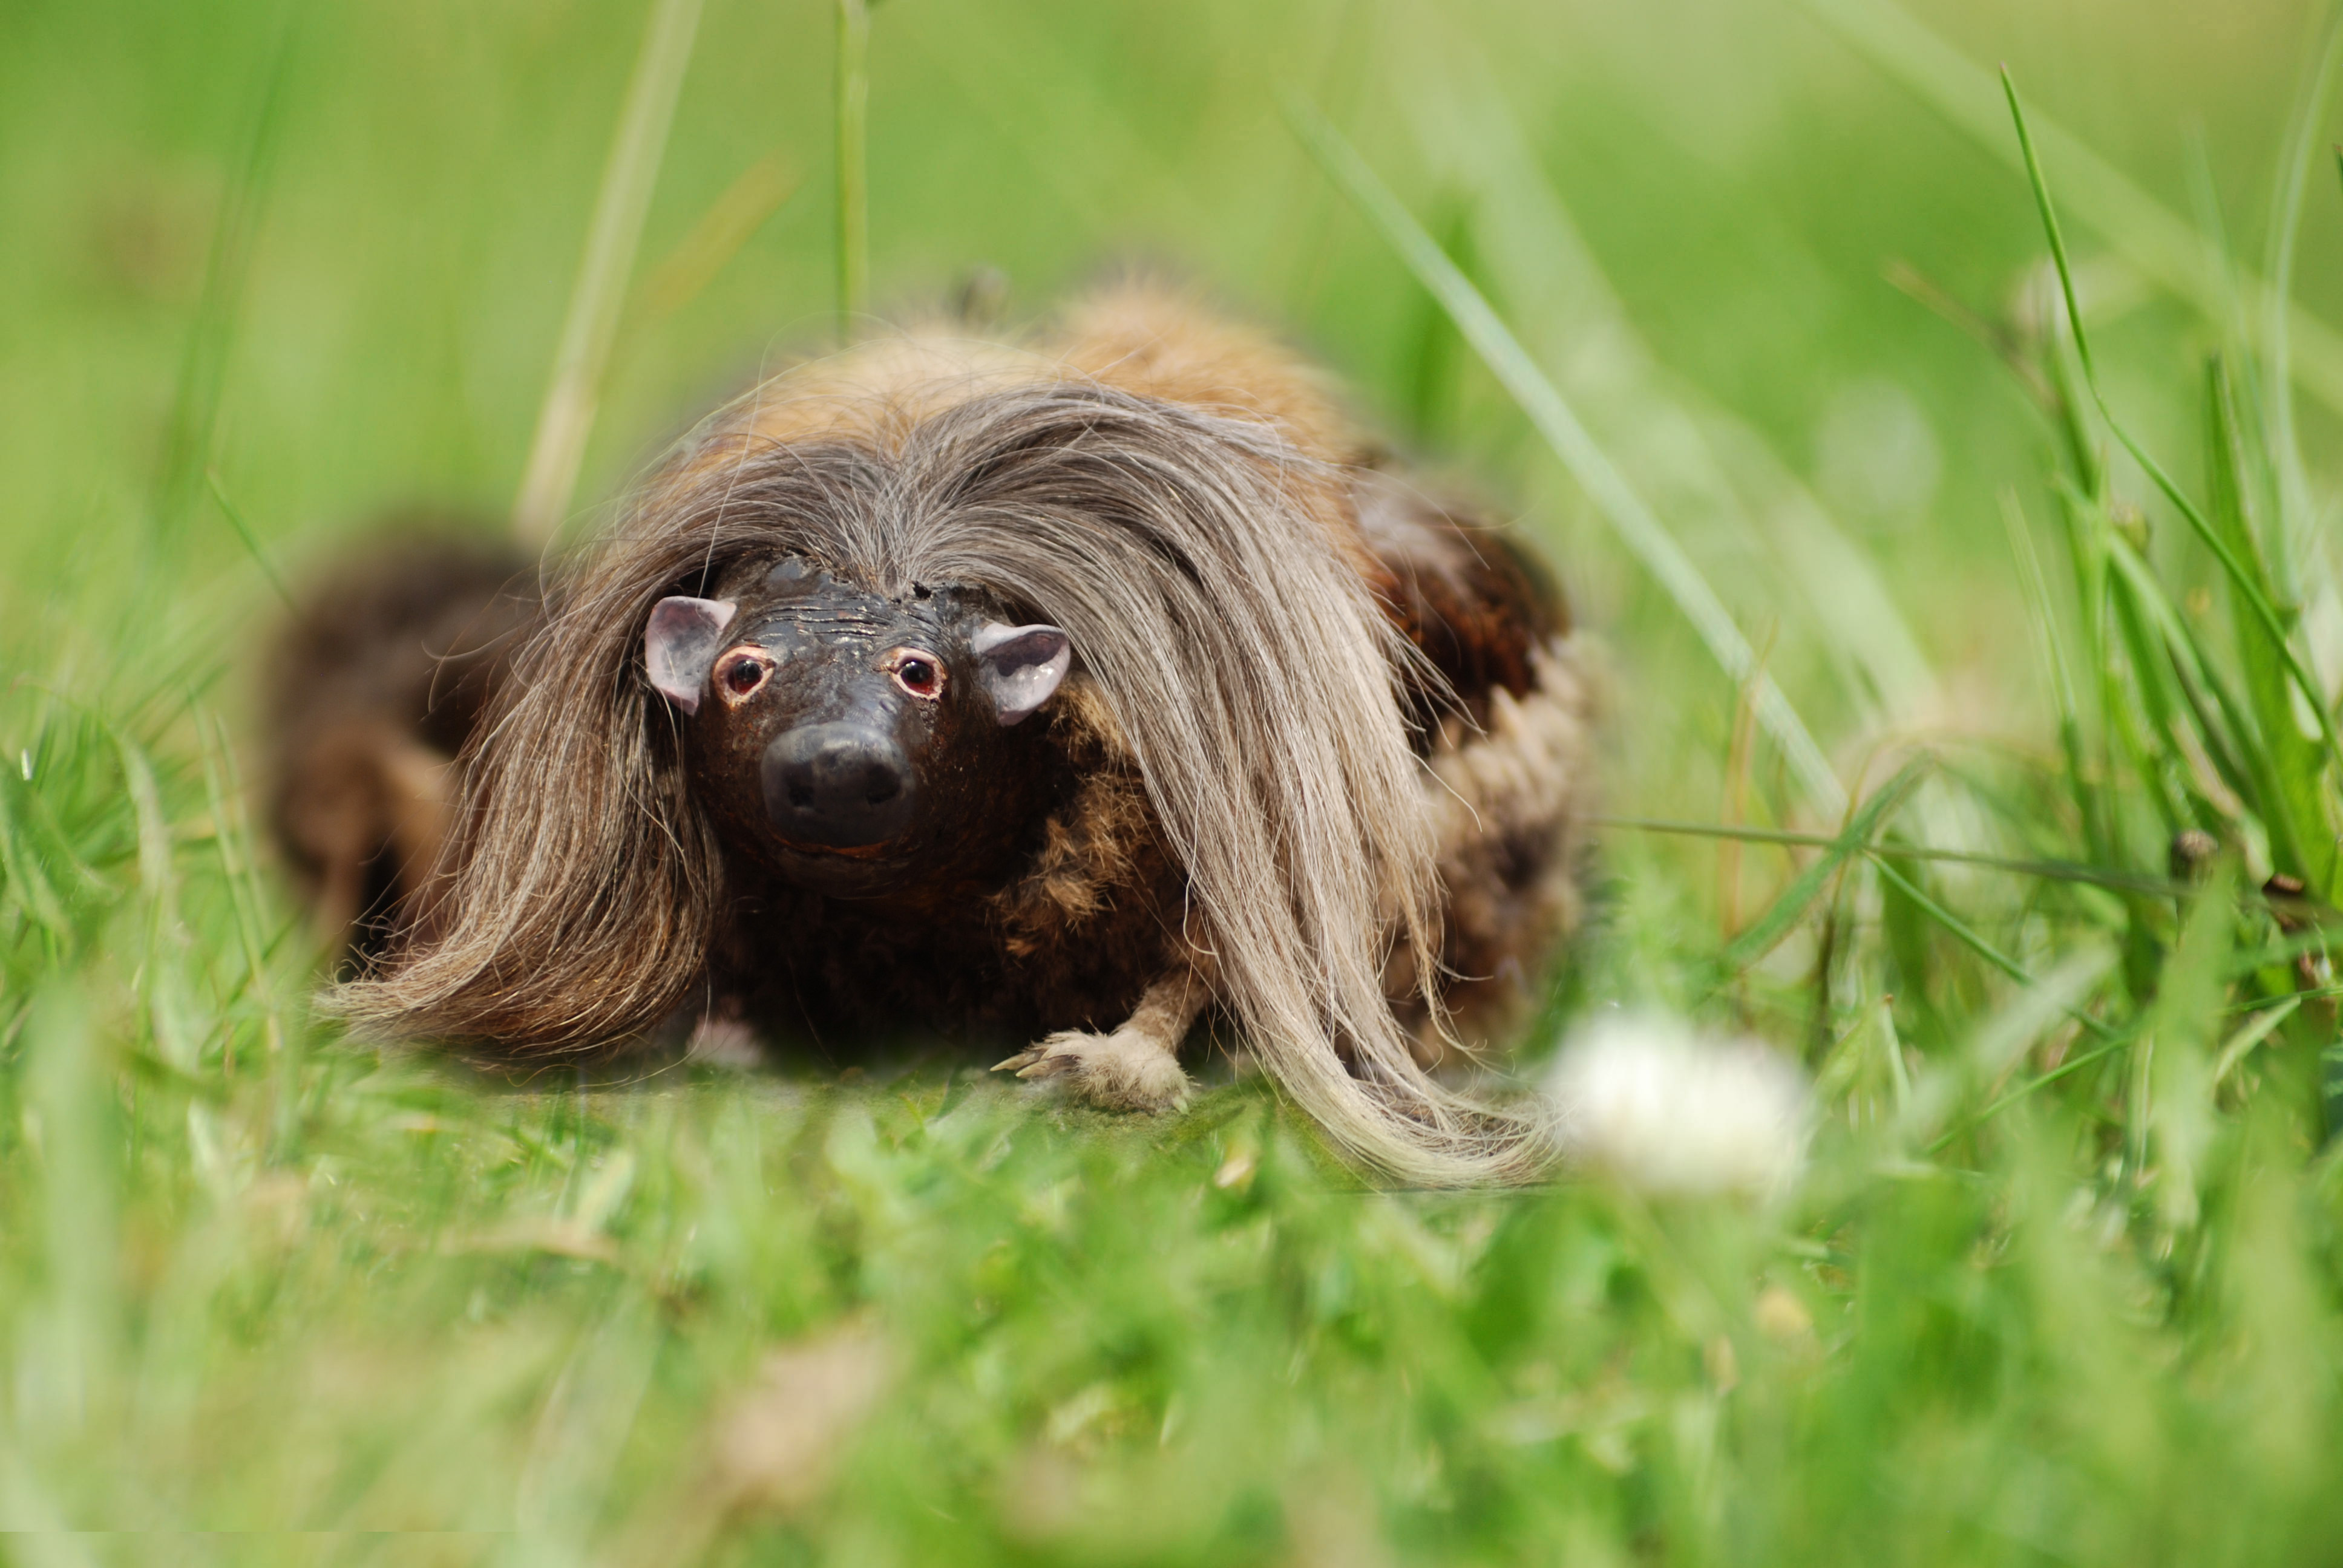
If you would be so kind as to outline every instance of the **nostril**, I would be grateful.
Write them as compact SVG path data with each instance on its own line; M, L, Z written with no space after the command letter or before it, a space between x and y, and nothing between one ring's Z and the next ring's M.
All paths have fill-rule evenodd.
M794 843L845 847L870 846L892 839L910 825L917 783L900 747L889 733L860 725L833 723L799 726L771 742L762 761L764 799L769 816L784 838Z

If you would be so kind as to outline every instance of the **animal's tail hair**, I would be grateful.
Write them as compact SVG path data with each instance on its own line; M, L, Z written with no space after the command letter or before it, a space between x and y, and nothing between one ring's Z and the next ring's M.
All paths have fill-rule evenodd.
M1268 423L1212 414L1074 378L979 387L943 408L870 405L792 442L762 432L820 423L773 407L787 382L709 421L651 485L555 606L470 761L462 853L414 945L385 971L339 991L336 1005L369 1029L501 1042L513 1054L575 1051L644 1030L678 1004L706 955L722 875L713 835L686 789L672 716L649 698L638 651L644 616L662 595L698 591L733 561L796 552L884 595L946 582L983 588L1011 611L1066 628L1138 761L1155 809L1184 868L1228 1005L1274 1081L1349 1154L1401 1181L1433 1185L1527 1179L1552 1161L1545 1118L1467 1101L1421 1070L1383 987L1393 942L1406 944L1436 1020L1441 895L1423 778L1403 717L1399 683L1413 651L1392 630L1359 569L1342 469L1306 456Z

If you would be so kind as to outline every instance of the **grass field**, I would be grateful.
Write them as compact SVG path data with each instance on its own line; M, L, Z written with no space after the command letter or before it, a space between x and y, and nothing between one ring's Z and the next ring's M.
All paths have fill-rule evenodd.
M253 823L250 690L280 591L385 509L420 503L501 521L519 491L649 10L639 0L84 5L19 0L0 19L0 1562L75 1563L2330 1563L2343 1540L2343 1054L2327 946L2343 900L2343 578L2334 541L2343 307L2333 12L2298 2L1743 0L880 5L869 18L868 313L883 319L990 273L1015 320L1120 263L1172 268L1322 354L1397 444L1519 511L1608 648L1613 690L1598 904L1516 1061L1527 1082L1578 1020L1657 1007L1802 1058L1821 1111L1804 1180L1769 1201L1656 1195L1594 1171L1520 1193L1380 1191L1340 1166L1262 1083L1221 1073L1180 1118L1117 1122L1011 1089L937 1042L869 1065L511 1087L353 1048L309 1012L317 954ZM580 540L666 439L767 363L830 341L840 298L831 6L715 4L699 24L632 260L610 247L609 352L565 538ZM2066 245L2064 292L1996 63L2016 81Z

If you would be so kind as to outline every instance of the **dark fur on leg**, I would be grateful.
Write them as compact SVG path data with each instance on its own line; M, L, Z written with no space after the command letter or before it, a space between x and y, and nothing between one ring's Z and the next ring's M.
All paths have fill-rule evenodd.
M417 893L439 856L456 792L448 770L502 680L518 640L537 614L534 564L508 547L454 531L449 522L427 517L393 518L307 589L304 611L271 643L263 676L267 814L273 835L315 911L320 940L338 953L350 949L363 962L384 951L400 910Z

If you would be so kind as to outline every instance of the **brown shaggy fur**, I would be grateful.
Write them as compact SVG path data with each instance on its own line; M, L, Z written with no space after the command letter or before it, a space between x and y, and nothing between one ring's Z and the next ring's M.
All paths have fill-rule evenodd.
M307 588L305 610L277 637L266 654L262 706L270 744L266 762L268 816L277 839L316 915L320 940L337 951L347 942L363 953L381 950L397 908L413 895L439 856L451 803L450 768L508 670L520 634L537 616L534 564L508 547L458 533L451 519L400 515L385 523L375 540Z
M410 908L411 930L387 964L333 999L359 1025L531 1061L610 1054L676 1014L738 1015L815 1035L915 1023L1047 1036L1004 1064L1130 1110L1175 1104L1186 1085L1172 1053L1206 1006L1224 1011L1278 1082L1347 1150L1399 1179L1438 1183L1530 1176L1551 1156L1543 1120L1464 1101L1425 1071L1452 1048L1448 1001L1497 1004L1572 917L1575 823L1584 808L1585 698L1559 596L1514 545L1408 488L1344 425L1319 377L1266 342L1155 293L1123 291L1079 307L1058 338L1024 348L918 333L870 343L767 382L692 434L593 553L561 580L469 752L447 876ZM914 917L878 914L779 883L729 851L695 792L678 714L648 685L641 649L646 618L662 597L709 594L787 557L898 602L930 583L980 596L1008 622L1046 620L1070 633L1078 664L1049 709L1050 803L1032 822L1002 824L1015 865L997 884L938 889Z

